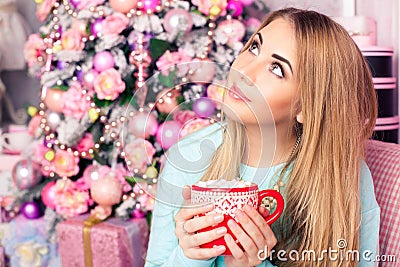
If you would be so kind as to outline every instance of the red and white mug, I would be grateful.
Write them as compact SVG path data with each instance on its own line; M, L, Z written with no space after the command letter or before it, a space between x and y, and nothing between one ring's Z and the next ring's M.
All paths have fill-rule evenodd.
M258 185L253 183L249 186L232 188L203 187L196 185L191 185L191 204L204 204L213 203L214 207L214 210L199 216L203 216L212 213L219 213L224 215L224 220L220 223L200 230L199 232L203 232L218 228L223 226L227 228L229 234L236 240L236 238L229 228L227 223L230 219L234 219L238 223L235 217L235 212L239 209L243 209L244 205L249 205L257 209L264 198L271 197L276 200L276 207L274 212L266 217L265 221L270 225L278 219L282 213L284 208L284 200L282 196L278 191L270 189L258 191ZM210 248L222 245L226 247L226 250L223 255L231 255L231 252L227 246L223 236L213 241L199 246L202 248Z

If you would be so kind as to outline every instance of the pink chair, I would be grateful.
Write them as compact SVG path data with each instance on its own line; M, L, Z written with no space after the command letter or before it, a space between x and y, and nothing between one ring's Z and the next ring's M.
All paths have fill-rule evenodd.
M370 140L367 145L366 156L366 161L371 171L374 183L377 201L381 209L380 240L380 255L396 255L396 262L381 262L379 266L387 266L389 267L400 266L400 145L396 144Z

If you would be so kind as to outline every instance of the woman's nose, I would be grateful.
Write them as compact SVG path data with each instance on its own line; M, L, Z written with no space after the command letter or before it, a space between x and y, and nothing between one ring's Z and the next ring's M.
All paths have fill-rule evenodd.
M257 68L257 64L254 62L247 64L244 66L239 70L241 75L240 78L242 82L249 86L254 86L256 79L259 69L258 70L259 66Z

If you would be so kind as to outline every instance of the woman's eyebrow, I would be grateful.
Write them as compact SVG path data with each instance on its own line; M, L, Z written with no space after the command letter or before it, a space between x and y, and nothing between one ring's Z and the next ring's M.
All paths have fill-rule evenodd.
M277 59L287 64L289 67L293 75L292 65L291 67L290 61L285 58L281 56L276 54L272 54L272 57Z

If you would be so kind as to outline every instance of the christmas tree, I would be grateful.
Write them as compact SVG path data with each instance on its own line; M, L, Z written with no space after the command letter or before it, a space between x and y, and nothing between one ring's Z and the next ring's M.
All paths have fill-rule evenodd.
M37 16L43 23L39 33L32 34L26 43L24 53L30 73L40 79L41 84L39 108L30 107L28 111L31 117L29 129L37 140L24 153L26 160L19 161L13 171L13 181L21 192L14 204L14 212L19 210L28 218L38 218L44 210L50 225L79 214L90 212L101 220L113 215L123 218L149 216L152 210L158 175L162 167L166 150L184 136L220 119L219 102L222 97L223 87L216 85L224 80L229 66L243 47L243 43L259 25L261 17L266 14L267 9L263 1L251 0L176 1L170 0L37 0Z

